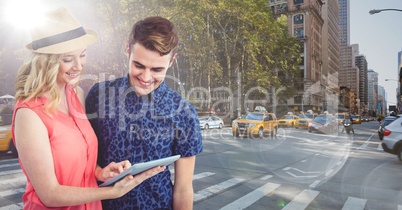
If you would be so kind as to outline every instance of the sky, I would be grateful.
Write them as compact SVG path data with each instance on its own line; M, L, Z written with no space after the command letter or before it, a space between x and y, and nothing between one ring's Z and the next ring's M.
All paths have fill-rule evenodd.
M391 79L398 80L399 73L398 62L398 52L402 50L402 11L384 11L370 16L369 11L373 9L402 9L402 0L350 0L350 44L358 44L360 53L361 54L365 55L368 65L368 69L372 69L379 74L379 85L384 87L387 94L387 99L388 105L396 105L396 95L397 81L385 81L385 79Z

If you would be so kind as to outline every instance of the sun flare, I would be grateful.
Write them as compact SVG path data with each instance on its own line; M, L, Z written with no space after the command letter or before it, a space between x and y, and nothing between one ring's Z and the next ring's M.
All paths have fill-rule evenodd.
M30 28L40 24L43 22L44 7L39 0L14 0L9 2L4 8L4 13L5 17L4 17L7 22L18 28Z

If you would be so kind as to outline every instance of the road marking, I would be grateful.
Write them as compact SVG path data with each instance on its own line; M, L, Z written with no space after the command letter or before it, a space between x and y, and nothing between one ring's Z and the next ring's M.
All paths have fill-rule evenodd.
M316 144L324 142L329 141L329 139L326 139L326 138L322 140L320 139L321 140L317 140L313 139L315 140L304 138L298 137L289 135L289 137L292 137L290 138L300 140L311 143Z
M3 186L6 184L26 184L26 179L25 175L21 175L21 176L10 179L2 180L0 180L0 185Z
M315 188L320 182L321 181L317 180L315 181L310 185L308 186L311 188Z
M208 172L204 172L202 173L196 174L193 176L193 180L195 180L207 177L216 174L214 173ZM171 172L171 179L173 180L171 180L174 185L174 170L169 171Z
M280 186L279 184L269 183L268 183L264 185L242 197L231 203L220 209L223 210L243 209L244 209L274 190Z
M343 207L342 210L363 210L365 206L366 201L367 201L366 199L362 199L353 197L348 197L348 198Z
M289 203L281 210L289 210L300 209L304 209L308 206L311 201L315 199L315 198L319 193L318 191L312 190L305 190L298 195Z
M10 205L1 207L0 206L0 210L21 210L22 208L22 206L19 206L15 204Z
M244 181L244 179L238 178L234 178L212 186L197 192L198 193L194 193L194 202L204 199L213 195L214 194L221 192L235 185Z
M25 188L17 188L19 189L15 189L3 191L0 192L0 196L2 197L16 194L23 193L25 192Z
M7 162L12 162L19 163L17 158L13 159L8 159L0 160L0 164L3 164Z
M328 176L335 170L331 169L329 170L325 173L325 176Z
M368 146L370 140L374 135L376 133L373 133L365 142L365 143L358 148L356 149L360 149L365 148Z
M0 175L8 175L17 173L21 173L22 171L22 169L14 169L16 170L12 170L4 171L0 172Z
M0 168L11 167L17 166L20 167L20 164L18 163L10 163L12 164L8 164L0 165Z
M262 177L261 180L265 180L264 181L269 179L273 177L272 175L269 175Z
M305 175L301 176L293 174L293 173L288 171L289 170L291 169L300 173L305 174L320 174L323 172L317 171L303 171L299 169L291 167L287 167L283 169L283 170L287 171L286 173L294 177L299 178L313 178L318 176L316 175L307 175L307 176Z
M402 210L402 205L398 205L398 210Z
M383 149L381 144L379 144L377 148L377 150L378 150L382 151Z
M321 173L321 171L308 171L306 172L296 168L291 167L287 167L282 170L288 170L292 169L301 173L305 173L303 174L310 173Z

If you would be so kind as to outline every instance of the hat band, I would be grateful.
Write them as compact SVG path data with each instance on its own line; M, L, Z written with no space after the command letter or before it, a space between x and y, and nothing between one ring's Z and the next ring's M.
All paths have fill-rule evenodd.
M32 49L34 50L56 44L74 39L86 35L86 33L83 27L79 27L79 28L72 30L64 32L60 34L55 35L37 40L33 41L32 44Z

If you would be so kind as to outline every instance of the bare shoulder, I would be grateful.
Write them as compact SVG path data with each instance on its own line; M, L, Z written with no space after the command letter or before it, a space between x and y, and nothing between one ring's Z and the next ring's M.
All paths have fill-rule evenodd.
M25 122L25 121L34 122L41 121L38 115L32 110L28 108L20 108L16 111L15 116L15 121L18 122L20 121Z
M46 128L40 117L32 110L28 108L20 108L16 111L14 123L15 125L15 129L16 135L28 135L37 136L32 134L37 134L41 132L46 132Z

